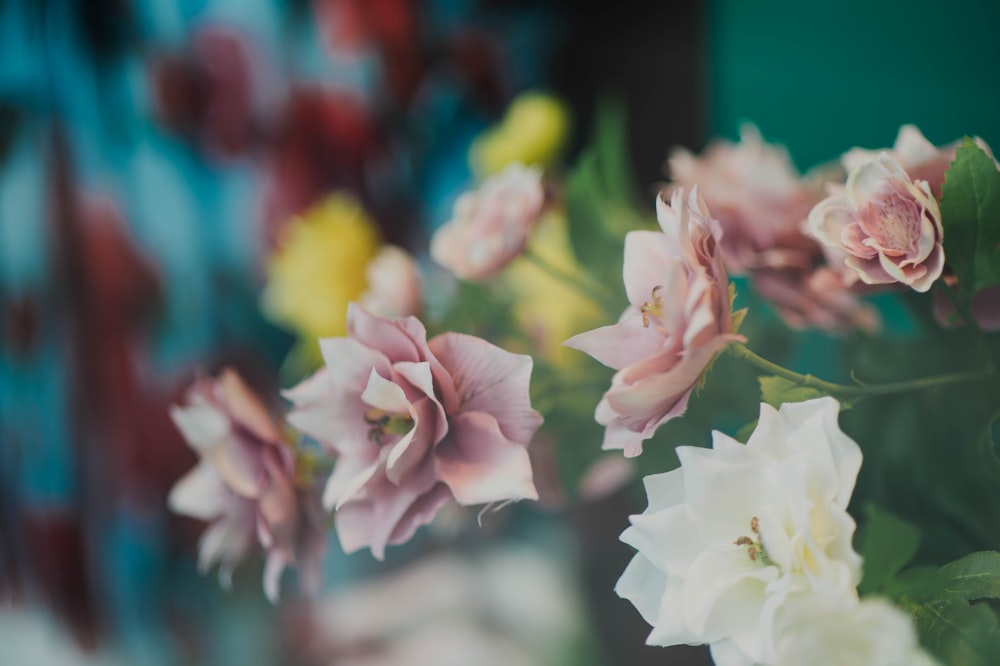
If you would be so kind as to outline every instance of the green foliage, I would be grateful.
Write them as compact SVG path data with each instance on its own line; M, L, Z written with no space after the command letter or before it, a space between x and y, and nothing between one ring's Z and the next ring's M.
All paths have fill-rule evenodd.
M1000 599L1000 551L983 551L974 553L941 567L940 571L946 579L946 583L941 593L943 597L972 601L985 598Z
M487 285L463 281L458 281L455 292L449 302L449 308L428 333L428 338L443 331L458 331L497 342L505 347L509 341L524 338L524 333L519 328L512 311L513 305L508 295Z
M947 261L957 277L960 295L967 301L976 293L987 287L1000 284L1000 194L1000 174L993 160L969 138L965 138L946 176L942 191L941 209L944 232L944 248Z
M960 600L941 600L917 606L912 610L923 646L945 664L956 666L995 666L1000 652L1000 623L996 615L987 604L973 604Z
M791 402L801 402L827 395L818 389L800 385L787 378L776 376L762 376L758 379L760 388L761 400L777 409L781 404Z
M577 496L581 479L600 457L608 453L601 448L604 428L594 420L594 410L601 394L610 384L612 371L596 362L588 362L580 367L563 368L536 361L532 384L532 402L545 418L541 437L551 437L558 480L565 495L571 502Z
M863 595L883 592L892 580L915 555L920 543L920 531L916 527L869 503L865 508L864 532L861 536L859 552L864 559L864 574L858 591Z
M1000 553L993 551L977 552L941 567L916 567L901 571L919 550L920 534L916 527L872 505L868 505L860 549L864 559L864 577L858 589L862 595L879 594L889 597L913 614L924 647L946 664L958 665L974 664L987 666L1000 654L1000 621L988 603L973 603L985 598L1000 598Z
M935 573L938 588L933 596L917 604L912 597L902 596L903 601L913 613L923 645L946 664L964 665L969 664L995 664L1000 651L1000 620L991 605L980 600L1000 598L1000 553L992 551L974 553L942 567Z
M628 159L625 128L625 108L621 101L605 100L598 108L593 138L590 145L582 152L575 166L568 175L566 185L566 208L571 244L574 252L580 263L600 282L618 287L621 282L621 268L623 259L624 237L628 231L649 226L648 220L636 211L633 178Z

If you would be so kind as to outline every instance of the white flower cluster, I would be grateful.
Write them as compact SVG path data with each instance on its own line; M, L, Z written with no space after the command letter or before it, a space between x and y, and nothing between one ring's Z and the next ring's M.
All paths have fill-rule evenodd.
M786 403L778 411L762 403L758 425L746 444L715 431L712 449L678 447L679 469L644 479L650 505L621 536L638 551L615 587L618 594L632 602L653 628L646 642L651 645L708 644L717 666L829 664L874 665L932 663L920 650L910 617L881 599L858 599L857 587L861 577L861 558L850 544L856 525L847 508L863 458L859 446L838 428L838 403L830 397L797 403Z

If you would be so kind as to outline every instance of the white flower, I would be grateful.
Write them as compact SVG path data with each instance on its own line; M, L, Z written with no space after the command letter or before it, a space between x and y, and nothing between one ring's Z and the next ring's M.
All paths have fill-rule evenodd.
M931 666L936 662L920 648L911 618L883 598L870 598L855 604L831 605L810 598L787 609L784 625L776 641L776 657L773 666L800 666L805 663L814 666Z
M644 479L650 505L644 514L631 517L632 525L621 538L639 551L617 583L616 593L632 602L653 628L646 643L660 646L710 643L716 664L748 664L765 662L772 657L775 614L792 597L817 595L835 602L855 600L862 558L850 546L856 524L846 510L863 457L857 444L843 433L837 424L838 404L832 397L782 405L780 412L762 403L758 426L745 445L719 432L713 433L713 448L678 447L681 468Z

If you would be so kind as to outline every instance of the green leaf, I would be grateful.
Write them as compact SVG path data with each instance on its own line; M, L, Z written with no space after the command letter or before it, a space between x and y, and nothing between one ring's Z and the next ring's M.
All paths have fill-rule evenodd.
M734 438L742 443L746 443L755 430L759 422L759 419L754 419L743 426L735 433Z
M890 582L915 555L920 544L920 531L914 526L871 504L865 506L866 518L859 551L864 559L863 578L858 589L861 594L865 595L884 591Z
M595 122L594 141L600 161L602 180L610 199L627 204L631 202L634 195L634 175L630 166L627 145L627 109L623 98L619 96L601 99L598 105Z
M967 136L956 152L956 157L946 175L942 190L941 211L944 234L943 240L946 260L958 279L959 294L967 300L982 289L1000 283L1000 172L992 159Z
M986 603L971 605L962 600L946 600L918 606L912 609L921 640L921 644L945 664L959 666L996 666L1000 648L1000 624L996 615Z
M614 285L620 285L625 233L633 229L649 227L642 214L635 209L635 194L626 143L624 105L619 101L604 100L598 107L593 139L590 144L580 155L566 182L566 208L570 239L573 250L580 263L599 281Z
M799 402L825 396L825 393L815 388L803 386L783 377L777 376L760 376L759 381L762 401L776 408L787 402Z
M940 571L948 579L942 594L942 598L952 598L970 601L987 598L1000 599L1000 551L981 551L967 556L943 566Z
M895 576L886 585L884 591L885 596L895 600L901 600L904 596L911 601L924 602L932 600L938 600L938 596L947 584L947 576L941 572L939 568L934 566L922 566L909 568Z

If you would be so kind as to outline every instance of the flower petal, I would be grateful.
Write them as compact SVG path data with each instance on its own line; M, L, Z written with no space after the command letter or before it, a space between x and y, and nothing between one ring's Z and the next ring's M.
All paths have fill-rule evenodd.
M448 486L460 504L467 505L509 500L539 499L533 482L531 463L524 444L509 440L501 431L496 419L492 415L481 412L464 412L453 418L449 434L438 446L435 457L438 478Z
M208 464L201 462L174 485L168 497L168 507L174 512L207 521L217 517L224 511L229 492L216 471Z
M456 333L448 333L435 337L430 344L432 351L453 379L462 412L481 412L494 416L503 437L526 446L542 423L542 416L530 406L529 388L533 362L530 356L510 353L480 338Z

